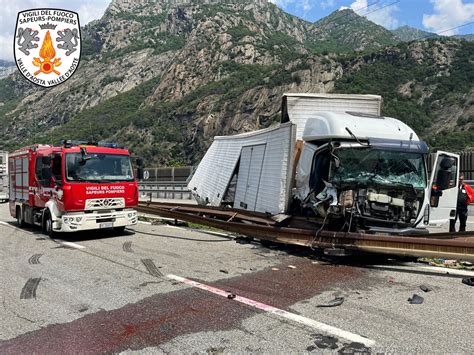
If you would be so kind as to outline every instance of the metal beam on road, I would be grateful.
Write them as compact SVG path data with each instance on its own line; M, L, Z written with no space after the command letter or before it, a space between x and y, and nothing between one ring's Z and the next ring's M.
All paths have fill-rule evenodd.
M474 233L462 233L459 237L455 236L447 240L445 232L439 235L433 234L428 237L410 236L398 236L356 233L336 232L329 231L276 226L272 219L239 210L239 220L229 220L228 215L235 212L205 207L190 207L177 204L165 204L155 203L151 204L141 203L138 207L139 211L217 228L228 231L281 243L311 247L332 249L337 248L349 250L394 255L445 258L474 261Z

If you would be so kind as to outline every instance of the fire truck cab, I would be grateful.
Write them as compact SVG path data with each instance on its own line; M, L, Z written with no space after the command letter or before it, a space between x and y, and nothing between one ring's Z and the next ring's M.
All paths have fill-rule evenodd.
M63 141L61 146L37 145L26 147L13 152L9 157L10 196L9 205L11 215L16 218L20 226L27 224L40 226L47 234L52 235L58 232L70 232L108 228L112 228L119 232L123 231L126 227L137 223L137 213L135 208L138 203L138 186L134 174L129 152L125 149L118 148L116 144L105 143L93 144L81 142ZM138 166L139 176L142 167Z

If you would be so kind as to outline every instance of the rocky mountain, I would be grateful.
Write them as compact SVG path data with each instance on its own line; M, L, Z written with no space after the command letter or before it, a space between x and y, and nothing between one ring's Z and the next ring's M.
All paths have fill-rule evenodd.
M16 68L15 63L13 62L0 59L0 79L6 77L14 72Z
M403 26L391 31L400 41L406 42L415 41L413 40L431 39L435 38L439 36L434 33L429 32L418 29L413 27L407 26Z
M312 24L286 13L268 1L166 0L113 0L101 19L93 22L83 28L83 51L80 66L73 77L61 85L47 89L31 85L17 73L0 81L0 148L10 149L28 143L57 143L61 138L114 140L126 145L137 155L144 157L148 164L196 164L216 135L231 134L266 127L278 121L282 93L287 92L357 92L382 94L385 100L384 111L411 124L436 147L447 145L458 148L472 147L474 122L472 77L473 45L465 41L446 39L396 44L397 40L393 34L348 10L335 12L325 19Z
M468 41L470 42L474 42L474 34L467 34L463 35L458 35L452 36L455 38Z
M332 52L375 50L390 45L394 45L399 41L393 33L381 26L370 21L365 17L360 16L350 9L345 9L334 12L328 16L318 21L311 26L309 39L316 46L320 46L326 50Z

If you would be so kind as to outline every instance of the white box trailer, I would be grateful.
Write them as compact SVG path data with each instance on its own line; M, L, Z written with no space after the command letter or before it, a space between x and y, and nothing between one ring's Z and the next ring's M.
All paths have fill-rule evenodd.
M4 202L8 201L9 197L9 186L8 165L8 152L4 151L0 151L0 202Z
M213 206L221 206L232 193L232 207L240 209L277 214L287 211L291 190L291 173L293 169L293 156L296 126L290 122L275 127L233 136L223 136L215 137L214 141L202 160L188 185L199 204Z

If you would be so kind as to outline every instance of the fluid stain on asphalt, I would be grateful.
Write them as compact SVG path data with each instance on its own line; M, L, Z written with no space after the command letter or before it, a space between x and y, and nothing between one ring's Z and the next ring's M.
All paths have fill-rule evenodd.
M128 349L135 350L156 346L181 335L206 331L222 331L234 329L240 325L242 320L261 312L238 302L194 288L188 288L163 294L157 294L115 310L101 311L86 315L69 323L50 325L38 330L30 332L0 343L0 353L17 353L120 352ZM305 260L295 264L297 269L288 269L282 264L281 271L275 272L269 269L212 283L217 287L228 290L237 295L246 297L284 309L297 302L314 296L332 287L351 287L355 289L366 286L370 279L364 270L344 266L338 267L314 265ZM286 287L275 287L278 283Z

